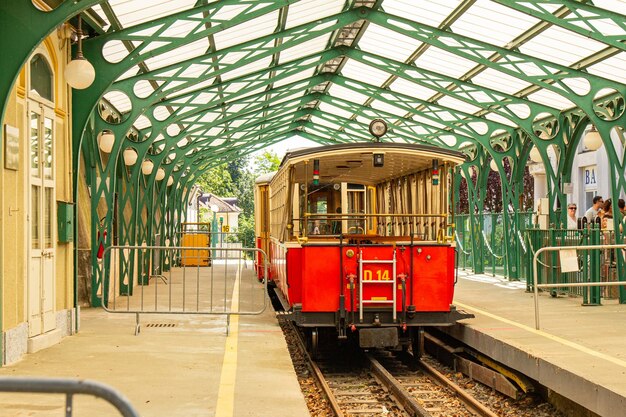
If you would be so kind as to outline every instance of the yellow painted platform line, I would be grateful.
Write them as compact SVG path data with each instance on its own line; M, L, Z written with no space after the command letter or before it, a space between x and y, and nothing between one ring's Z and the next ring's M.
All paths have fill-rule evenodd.
M626 361L621 360L586 347L562 338L522 324L493 314L472 306L454 301L455 305L478 313L524 330L541 336L584 353L607 361L622 367L626 367Z
M234 403L236 376L238 357L237 353L238 343L238 333L239 315L231 315L229 333L226 339L224 357L222 367L216 408L215 417L232 417L234 414ZM239 310L239 285L241 268L239 266L235 279L231 302L231 311L235 312Z

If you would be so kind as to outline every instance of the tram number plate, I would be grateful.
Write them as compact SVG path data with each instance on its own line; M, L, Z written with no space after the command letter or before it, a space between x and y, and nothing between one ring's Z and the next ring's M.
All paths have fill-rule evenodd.
M363 269L363 281L387 281L391 280L391 271L386 268L378 268L374 269Z

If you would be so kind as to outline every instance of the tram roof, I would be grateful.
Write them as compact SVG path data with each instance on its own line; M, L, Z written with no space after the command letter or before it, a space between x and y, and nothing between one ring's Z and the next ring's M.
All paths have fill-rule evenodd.
M626 0L575 1L571 0L299 0L232 0L210 1L184 0L105 0L83 14L90 27L90 38L84 41L85 56L95 64L98 81L86 91L75 90L75 103L92 111L95 122L92 128L86 116L83 135L111 128L117 137L127 137L119 151L131 146L179 180L186 175L193 179L211 166L295 136L326 144L349 144L373 140L366 129L372 118L386 119L390 127L382 141L403 144L419 143L462 152L474 157L481 148L492 154L505 153L513 162L527 139L558 140L566 128L563 114L595 115L622 119L626 89Z

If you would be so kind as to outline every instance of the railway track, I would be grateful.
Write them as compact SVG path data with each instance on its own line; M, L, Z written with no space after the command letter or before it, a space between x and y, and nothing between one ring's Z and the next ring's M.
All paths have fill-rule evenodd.
M355 416L359 417L380 416L393 417L397 416L428 417L452 416L456 417L475 416L496 417L497 415L443 375L425 363L420 362L417 370L410 366L410 354L396 355L388 351L379 351L363 355L338 358L336 354L328 355L321 354L325 359L313 360L307 352L303 338L298 329L292 326L292 330L298 335L296 340L332 411L336 417Z

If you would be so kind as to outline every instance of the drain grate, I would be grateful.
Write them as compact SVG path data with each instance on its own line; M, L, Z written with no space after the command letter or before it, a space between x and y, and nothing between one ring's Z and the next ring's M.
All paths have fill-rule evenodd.
M149 323L145 325L145 327L152 328L169 328L176 327L176 324L174 323Z

